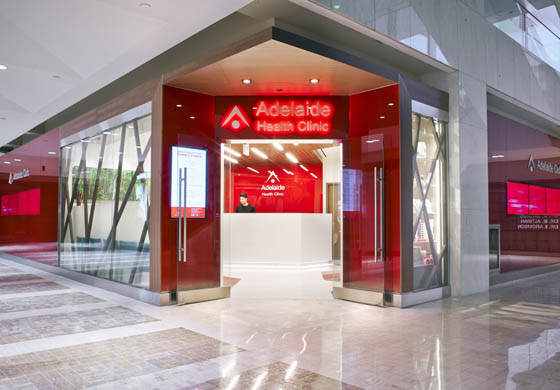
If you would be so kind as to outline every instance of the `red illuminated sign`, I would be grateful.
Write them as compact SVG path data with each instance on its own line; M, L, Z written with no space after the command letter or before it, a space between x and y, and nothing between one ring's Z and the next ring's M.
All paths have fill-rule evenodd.
M297 101L293 100L283 101L278 100L272 101L259 100L253 109L254 113L254 120L251 126L242 110L236 105L227 114L222 122L221 126L229 129L233 131L239 131L246 127L252 127L255 132L263 134L277 135L300 134L317 134L322 135L331 133L332 129L332 124L331 119L334 113L334 109L332 104L328 102L320 100L315 100Z

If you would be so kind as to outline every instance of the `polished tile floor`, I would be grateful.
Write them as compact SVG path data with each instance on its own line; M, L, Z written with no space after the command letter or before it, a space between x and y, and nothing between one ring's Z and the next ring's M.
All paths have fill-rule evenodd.
M190 390L239 389L266 390L319 389L560 389L560 274L553 274L493 289L489 292L460 299L448 299L405 309L374 307L330 299L230 299L178 307L155 307L0 258L0 389L177 389Z

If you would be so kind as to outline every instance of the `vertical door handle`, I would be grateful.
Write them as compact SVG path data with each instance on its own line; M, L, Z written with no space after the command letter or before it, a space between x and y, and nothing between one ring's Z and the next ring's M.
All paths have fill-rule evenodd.
M182 188L181 184L182 178L182 172L180 168L178 169L177 184L177 196L178 200L177 221L178 226L177 245L177 261L181 262L182 258L182 197Z
M183 169L184 174L183 175L183 181L184 179L183 186L184 208L183 229L183 261L186 262L187 260L187 204L187 169L185 166Z
M378 184L378 168L374 166L374 249L374 262L378 262L378 196L377 192Z
M380 168L379 171L380 172L378 182L379 180L380 203L379 207L380 211L379 213L380 215L379 222L380 240L379 251L380 255L379 258L381 262L385 261L384 238L384 230L385 226L384 221L384 172L383 168Z

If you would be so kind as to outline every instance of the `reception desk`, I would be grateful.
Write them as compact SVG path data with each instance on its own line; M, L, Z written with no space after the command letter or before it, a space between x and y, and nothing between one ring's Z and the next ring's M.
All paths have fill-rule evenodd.
M233 265L252 265L297 267L324 264L332 260L332 216L328 214L297 213L235 214L225 213L222 219L222 256L224 262Z

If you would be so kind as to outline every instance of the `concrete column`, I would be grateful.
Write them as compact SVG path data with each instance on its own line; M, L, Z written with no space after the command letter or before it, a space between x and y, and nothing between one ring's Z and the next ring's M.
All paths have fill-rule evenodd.
M459 71L448 76L447 84L450 98L449 149L449 233L450 255L450 282L452 296L462 296L488 290L489 286L488 179L488 147L486 89L485 83Z

